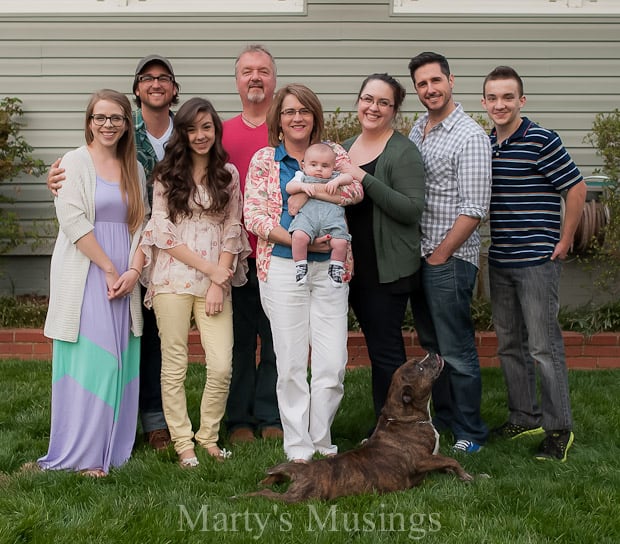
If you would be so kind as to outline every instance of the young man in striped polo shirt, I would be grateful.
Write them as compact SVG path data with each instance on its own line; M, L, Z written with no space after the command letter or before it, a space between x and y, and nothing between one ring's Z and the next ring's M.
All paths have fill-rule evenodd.
M563 146L558 134L541 127L521 115L521 108L526 104L522 80L513 68L500 65L487 75L484 82L482 103L494 125L490 135L493 152L493 179L490 211L491 231L491 246L489 250L489 275L494 327L498 338L498 353L507 386L509 417L506 423L494 430L496 436L511 438L545 433L545 437L534 456L538 459L556 459L565 462L574 437L563 339L557 318L559 309L559 282L562 264L572 244L575 231L581 217L586 193L585 183L578 169ZM536 389L536 367L540 375L541 401L539 406ZM561 226L561 195L564 191L566 204L564 218Z

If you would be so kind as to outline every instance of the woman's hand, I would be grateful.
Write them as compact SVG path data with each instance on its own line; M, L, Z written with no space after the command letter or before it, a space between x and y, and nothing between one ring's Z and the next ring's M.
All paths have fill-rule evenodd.
M317 237L312 243L308 245L308 251L322 253L327 253L331 251L330 243L331 235L324 235L326 236Z
M140 276L138 270L134 268L130 268L120 276L112 287L112 290L108 292L108 297L110 300L118 298L122 298L131 294Z
M219 264L211 263L211 267L209 271L206 272L210 279L213 284L217 285L224 290L226 290L230 287L230 283L233 276L233 271L229 268L226 267Z
M58 190L62 187L62 183L66 178L65 173L65 169L59 167L61 160L59 157L51 166L48 172L47 181L47 187L54 196L58 196Z
M205 311L206 315L210 317L217 315L222 312L223 308L224 298L224 290L219 285L212 283L208 289L205 298Z
M120 277L116 269L112 266L109 268L104 270L104 275L107 287L107 295L109 300L113 299L118 298L116 291L115 286L118 281Z
M366 174L366 172L358 166L354 165L349 162L343 162L339 167L339 172L343 174L348 174L352 176L357 181L361 182Z

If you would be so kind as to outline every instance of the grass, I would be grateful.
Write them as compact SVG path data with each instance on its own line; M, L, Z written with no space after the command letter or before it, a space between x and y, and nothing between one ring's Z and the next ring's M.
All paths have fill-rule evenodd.
M50 364L38 362L1 361L0 394L0 543L104 543L293 543L390 543L419 541L431 543L615 543L620 541L620 519L617 508L620 485L620 405L617 400L620 371L569 372L577 437L567 463L539 462L531 458L537 439L491 443L478 454L460 459L468 472L479 475L471 485L458 481L452 475L433 473L419 487L399 493L342 498L329 503L316 502L289 506L257 498L230 498L256 489L266 467L284 460L280 442L261 442L235 447L233 458L220 465L199 452L201 466L193 471L178 469L173 452L154 452L138 441L131 461L102 480L92 480L69 473L19 473L19 466L46 453L49 429ZM372 412L368 368L347 372L344 399L333 426L333 437L342 450L354 447L368 428ZM483 415L490 426L501 423L505 415L505 393L500 372L496 369L483 369ZM190 415L196 421L204 369L198 365L190 365L188 383ZM449 451L448 438L442 437L442 451Z

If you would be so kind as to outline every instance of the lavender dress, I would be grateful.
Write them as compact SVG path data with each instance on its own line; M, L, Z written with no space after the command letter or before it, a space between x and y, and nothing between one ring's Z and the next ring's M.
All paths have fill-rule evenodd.
M104 272L92 262L88 274L81 311L79 336L76 343L53 340L52 406L51 430L48 454L37 461L43 469L65 469L69 470L102 469L107 473L110 467L122 465L130 456L135 437L138 407L140 340L130 332L129 297L108 301ZM131 239L126 220L127 209L118 185L96 178L94 235L119 272L124 272L128 267Z

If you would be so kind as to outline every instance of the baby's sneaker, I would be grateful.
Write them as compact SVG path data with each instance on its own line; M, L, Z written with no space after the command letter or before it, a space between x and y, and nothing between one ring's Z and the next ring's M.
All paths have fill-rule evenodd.
M343 265L330 263L328 270L328 275L330 279L331 283L334 287L338 288L342 287L344 283L342 277L344 273L344 269Z
M308 266L307 261L306 263L296 264L296 282L298 285L302 285L306 284L308 271Z

